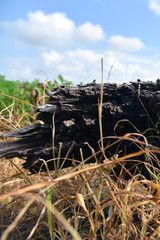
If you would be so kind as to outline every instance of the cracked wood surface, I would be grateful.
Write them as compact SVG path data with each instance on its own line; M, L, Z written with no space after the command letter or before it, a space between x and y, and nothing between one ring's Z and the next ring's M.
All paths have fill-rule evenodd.
M91 155L91 146L95 151L99 150L98 142L100 138L98 110L98 103L100 102L101 90L101 85L95 83L79 86L62 86L54 89L50 94L50 98L47 104L37 108L38 115L37 120L41 120L45 124L34 124L3 135L4 138L14 137L16 140L9 141L0 145L0 157L13 157L18 156L26 159L25 167L29 167L35 160L37 163L29 169L39 168L42 163L37 161L39 159L43 159L48 160L58 156L58 154L60 143L62 143L61 155L62 159L66 156L80 161L80 153L79 149L82 148L84 157L85 158ZM159 122L160 104L160 82L158 79L156 83L150 82L141 82L139 81L128 84L104 84L103 89L103 102L102 115L103 137L116 135L121 136L126 133L136 132L136 128L142 133L147 129L151 128L155 129L156 123ZM71 160L66 160L63 167L70 166L71 164ZM117 146L115 146L110 152L109 154L115 153ZM53 128L55 128L54 143L53 142ZM54 166L50 162L50 169ZM107 144L108 139L103 143ZM147 135L151 135L149 131ZM158 131L155 131L156 136ZM95 159L90 160L95 162Z

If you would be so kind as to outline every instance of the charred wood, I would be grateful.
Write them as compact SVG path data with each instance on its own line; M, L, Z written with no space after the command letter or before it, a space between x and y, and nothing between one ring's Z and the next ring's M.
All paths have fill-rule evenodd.
M61 154L61 164L66 156L80 161L80 148L82 148L84 158L88 157L92 154L91 147L96 151L100 150L98 142L100 138L98 104L100 102L101 90L101 84L92 83L80 86L62 86L54 89L50 94L50 98L47 104L37 108L38 115L37 120L43 121L43 124L34 124L3 135L4 138L13 137L17 139L0 144L0 157L4 157L8 158L17 156L26 159L25 167L31 170L38 170L42 163L39 159L49 160L57 157L61 143L62 143ZM142 133L146 132L144 136L148 137L149 143L159 147L159 131L158 126L160 111L160 84L158 79L156 83L150 82L143 82L139 81L128 84L104 84L103 89L103 105L102 110L103 114L102 118L103 134L104 137L111 136L121 136L127 133L137 132ZM109 157L116 152L124 154L124 143L120 148L114 147L109 149L107 153ZM62 167L72 166L72 161L67 159ZM54 164L50 162L49 168L54 168ZM109 140L107 139L103 142L106 146ZM133 144L129 152L134 150ZM95 162L94 158L89 161ZM55 130L53 137L53 129ZM32 165L36 160L36 164Z

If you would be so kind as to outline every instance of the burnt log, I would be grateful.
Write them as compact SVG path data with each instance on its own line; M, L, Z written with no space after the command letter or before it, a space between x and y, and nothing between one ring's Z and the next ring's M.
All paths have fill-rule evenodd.
M0 157L10 158L15 156L23 158L26 160L24 167L28 168L32 171L37 171L43 163L42 159L47 160L56 159L60 153L60 166L67 167L72 165L71 159L77 161L81 161L80 152L81 147L85 159L92 154L91 148L97 151L101 148L98 142L100 138L99 121L99 113L98 108L101 96L101 84L94 83L78 86L61 86L53 89L50 94L50 98L47 104L37 108L38 115L36 120L40 120L44 123L36 123L30 126L25 127L15 131L3 134L3 138L8 138L13 137L17 139L0 144ZM127 133L132 133L137 132L142 133L146 132L146 136L150 143L159 148L159 133L158 126L160 110L160 82L158 79L155 83L151 82L143 82L139 81L128 84L103 84L102 124L103 130L103 137L112 136L122 136ZM115 153L125 154L123 143L118 149L116 144L105 153L109 156ZM50 160L49 168L54 170L55 166ZM105 146L112 140L104 139ZM95 162L94 158L89 161ZM132 151L135 149L132 144Z

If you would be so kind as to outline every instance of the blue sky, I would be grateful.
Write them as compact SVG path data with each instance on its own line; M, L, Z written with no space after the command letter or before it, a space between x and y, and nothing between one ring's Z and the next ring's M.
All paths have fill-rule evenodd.
M101 59L103 56L104 66L104 81L107 81L109 69L113 66L109 81L118 83L134 81L138 78L145 81L149 80L156 81L160 76L160 0L83 0L79 1L71 0L29 0L25 1L15 0L0 0L0 74L5 75L7 79L14 80L31 81L38 77L42 81L56 79L60 73L66 80L71 80L74 84L91 82L95 78L99 83L101 78L100 65Z

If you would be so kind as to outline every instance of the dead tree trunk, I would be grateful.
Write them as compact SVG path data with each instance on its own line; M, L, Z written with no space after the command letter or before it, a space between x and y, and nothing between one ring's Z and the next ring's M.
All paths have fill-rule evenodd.
M53 89L48 104L36 109L39 113L37 119L42 120L45 124L35 124L23 128L16 131L7 133L2 136L6 138L13 137L18 139L1 144L0 153L0 157L26 157L26 162L23 167L28 167L32 170L40 167L43 162L36 160L41 159L47 160L57 158L59 152L61 157L60 164L61 165L65 157L69 158L73 158L80 161L80 147L82 150L84 159L92 154L91 148L98 152L99 148L98 142L100 138L98 104L100 102L101 90L101 85L93 83L81 86L63 86ZM149 142L154 144L158 136L158 132L156 124L159 120L160 106L160 82L158 79L156 83L150 82L144 82L138 81L134 83L117 85L118 84L104 84L103 89L103 106L102 117L103 135L104 137L116 135L121 136L127 133L139 132L142 133L147 129L152 129L145 134L148 136L154 135L155 139L150 137ZM113 154L118 150L116 145L108 150L109 156ZM72 164L70 160L66 160L63 167L70 166ZM109 140L104 140L105 147ZM49 168L54 168L53 161ZM121 150L119 147L118 151L122 150L124 153L124 145ZM155 144L160 144L157 140ZM30 167L36 161L38 162ZM95 159L90 160L95 162Z

